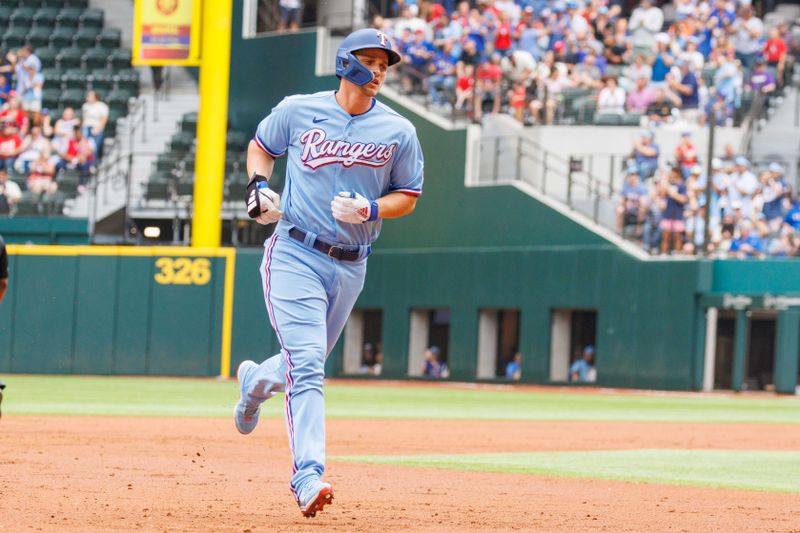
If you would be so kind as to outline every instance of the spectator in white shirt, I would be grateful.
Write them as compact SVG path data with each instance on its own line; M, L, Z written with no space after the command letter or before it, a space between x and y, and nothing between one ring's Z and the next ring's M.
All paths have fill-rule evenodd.
M617 114L621 115L625 113L626 92L618 86L616 77L610 76L604 76L605 85L598 94L597 109L597 114Z
M104 132L109 116L109 110L108 105L101 101L95 91L91 90L87 92L86 101L82 107L82 127L84 135L92 140L97 148L97 158L99 159L102 155L102 149L104 136Z
M661 31L664 19L662 10L654 5L652 0L642 0L639 6L632 13L629 24L629 29L632 34L632 40L634 47L643 52L650 53L654 40L656 34Z

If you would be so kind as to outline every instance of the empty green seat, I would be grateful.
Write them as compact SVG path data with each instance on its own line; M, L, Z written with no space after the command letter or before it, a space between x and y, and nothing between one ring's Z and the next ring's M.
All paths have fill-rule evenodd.
M621 117L619 114L609 113L600 113L595 115L593 121L595 125L608 126L617 126L621 124Z
M0 0L0 7L6 8L12 11L17 8L20 4L19 0Z
M85 48L93 47L97 43L99 34L100 32L98 28L92 27L82 27L75 33L74 42L78 47Z
M41 0L42 7L51 8L55 8L57 11L66 6L66 0Z
M19 7L12 12L9 21L12 26L15 26L29 28L32 24L33 18L37 9L36 7L24 6L26 7Z
M85 100L85 90L81 89L69 89L63 91L59 100L59 105L62 107L67 107L80 108Z
M27 27L14 26L16 27L9 27L4 33L2 39L4 49L17 48L25 44L25 40L29 31Z
M170 149L175 152L187 153L190 150L194 143L195 136L193 133L179 132L172 136L170 143Z
M34 27L43 27L54 28L59 11L58 7L41 7L35 14L33 18Z
M66 6L70 7L74 7L82 9L88 8L89 4L89 0L62 0Z
M50 37L50 46L58 48L63 48L70 47L73 41L75 32L74 28L58 27L53 30Z
M106 66L108 57L110 54L110 50L104 48L97 47L93 48L89 48L83 56L82 61L84 67L93 71L102 68Z
M5 27L9 25L10 18L12 13L13 13L14 9L13 7L4 6L0 6L0 27Z
M109 92L105 99L105 100L110 109L113 109L118 111L124 115L127 115L129 108L129 102L132 95L129 91L116 89Z
M101 31L99 38L99 42L101 46L112 49L121 47L121 30L117 28L106 28Z
M109 59L109 67L117 69L127 69L131 68L131 50L123 48L119 48L113 51Z
M25 39L27 43L31 45L36 49L47 46L49 43L52 31L50 28L40 27L33 27L27 34Z
M44 78L44 87L54 87L61 88L61 79L65 71L57 67L48 67L42 69L42 74Z
M42 106L45 108L54 109L58 107L62 91L59 83L55 87L46 83L42 91Z
M165 172L173 172L181 161L182 159L182 154L170 152L158 154L155 164L156 171Z
M132 69L126 69L119 71L115 79L117 89L126 90L136 96L139 94L140 86L139 73Z
M78 68L82 66L82 57L84 53L82 49L71 47L61 49L57 57L57 63L59 67L66 70L72 68Z
M62 28L68 28L77 29L79 25L79 21L84 12L84 8L66 7L60 11L56 19L57 25Z
M99 30L102 29L104 22L104 12L102 9L90 8L85 10L79 20L80 24L82 28L94 28Z
M84 91L86 90L88 84L89 72L82 68L71 68L73 69L68 69L62 77L62 81L64 89L80 89Z
M247 135L241 132L237 132L233 131L226 134L226 151L242 151L246 149L250 139L249 139Z
M643 115L639 113L627 113L621 117L621 124L627 126L638 126L641 124L641 120Z
M60 49L52 47L46 46L48 47L39 47L35 49L35 53L40 60L43 68L54 67L56 64L56 58L60 50Z
M194 134L196 133L198 116L198 112L190 112L183 115L181 122L181 131L188 132Z

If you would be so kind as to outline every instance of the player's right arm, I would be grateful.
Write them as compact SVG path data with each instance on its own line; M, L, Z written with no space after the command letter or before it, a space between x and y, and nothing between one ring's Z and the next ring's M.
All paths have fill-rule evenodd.
M247 160L247 170L249 178L246 199L246 208L249 216L264 225L276 222L281 218L279 194L269 188L268 181L273 172L275 159L284 154L288 148L291 132L286 101L284 100L258 125L255 135L248 145Z

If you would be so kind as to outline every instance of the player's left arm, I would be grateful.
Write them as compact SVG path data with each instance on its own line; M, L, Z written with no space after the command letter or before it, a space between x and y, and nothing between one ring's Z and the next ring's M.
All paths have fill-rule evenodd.
M399 218L411 214L415 209L417 201L417 197L403 192L391 192L376 200L380 215L380 218Z

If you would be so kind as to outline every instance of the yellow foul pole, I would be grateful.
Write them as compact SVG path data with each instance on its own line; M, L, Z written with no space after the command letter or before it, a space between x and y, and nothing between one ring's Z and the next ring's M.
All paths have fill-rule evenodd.
M197 150L195 170L194 203L194 215L192 225L192 247L218 247L221 240L221 207L223 196L226 136L232 14L232 0L202 0L203 7L202 16L201 56L199 86L200 94L200 106L197 130Z

